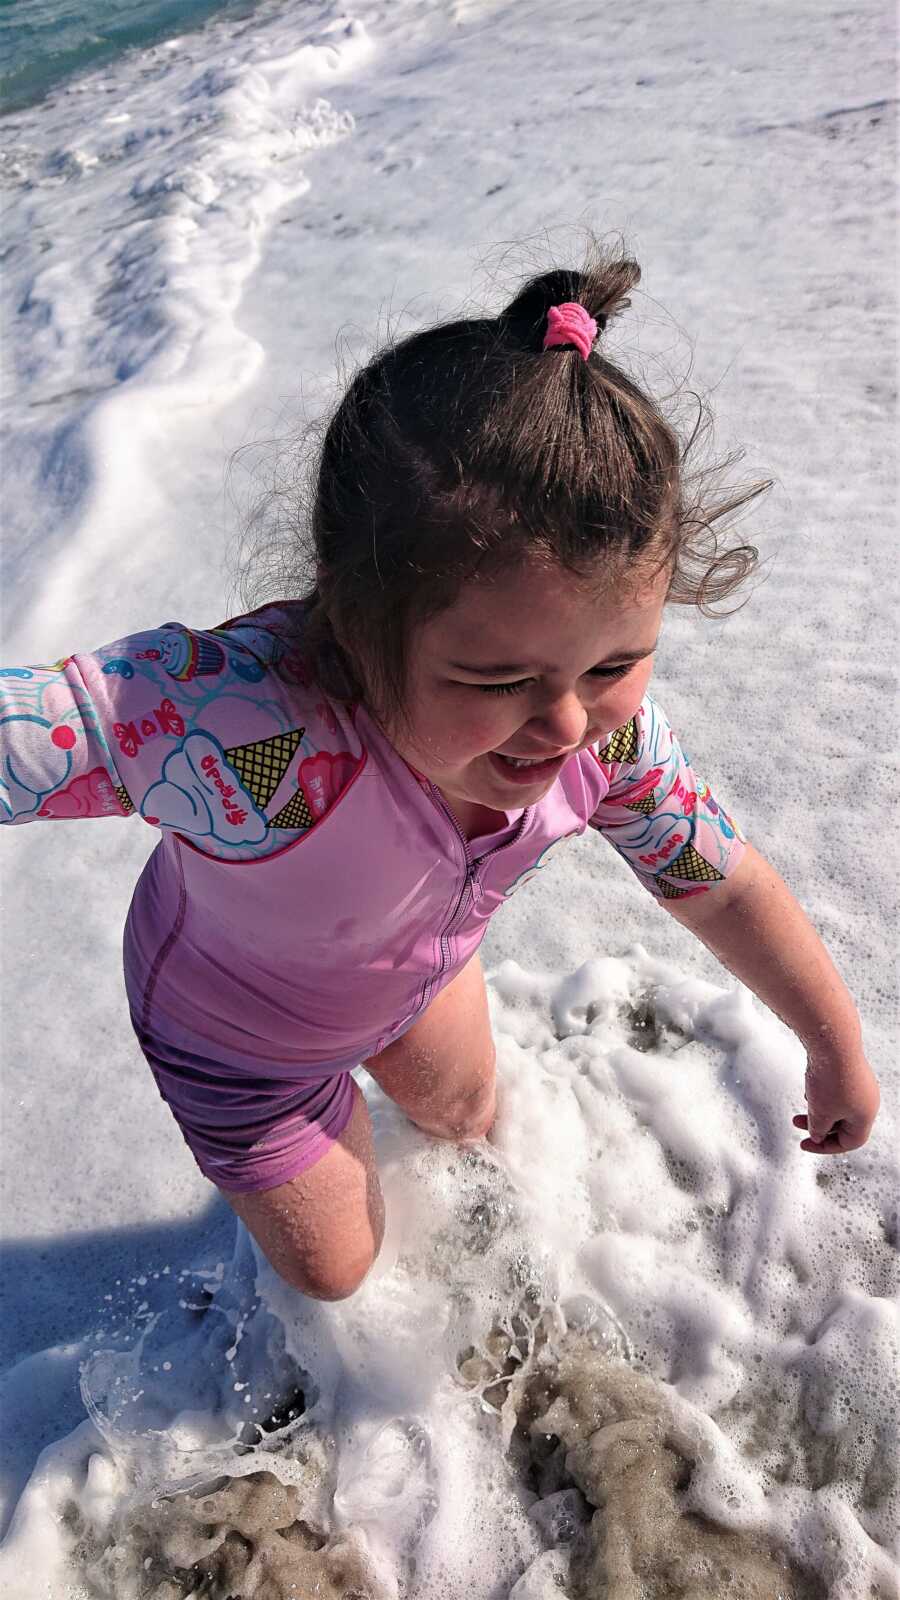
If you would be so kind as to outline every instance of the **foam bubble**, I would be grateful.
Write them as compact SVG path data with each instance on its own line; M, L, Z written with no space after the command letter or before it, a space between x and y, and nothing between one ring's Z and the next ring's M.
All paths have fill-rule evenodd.
M219 1482L215 1580L252 1600L262 1548L278 1551L296 1521L315 1531L317 1560L350 1540L364 1593L447 1600L469 1592L630 1596L713 1593L755 1600L871 1600L895 1573L898 1305L889 1295L897 1246L874 1198L886 1189L874 1158L818 1169L771 1128L792 1109L783 1062L755 1071L781 1043L772 1021L635 950L618 962L595 963L557 983L506 964L490 991L500 1076L500 1118L491 1142L460 1146L424 1137L367 1080L389 1217L385 1249L371 1276L352 1299L331 1306L305 1300L277 1278L240 1229L234 1258L204 1275L202 1295L185 1293L183 1275L155 1280L151 1310L137 1310L148 1284L123 1288L139 1336L130 1348L97 1352L85 1368L85 1390L96 1426L77 1472L63 1452L26 1491L8 1548L35 1592L37 1533L52 1518L67 1531L70 1579L89 1572L93 1593L121 1600L179 1600L212 1535L194 1513L202 1486ZM268 1521L253 1545L240 1483L248 1478ZM756 1149L746 1134L766 1101ZM289 1487L293 1522L279 1525Z

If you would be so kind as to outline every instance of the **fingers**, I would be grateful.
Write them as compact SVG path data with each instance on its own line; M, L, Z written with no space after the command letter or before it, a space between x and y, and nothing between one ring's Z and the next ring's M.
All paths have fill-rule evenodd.
M793 1125L809 1135L800 1145L805 1152L826 1155L845 1154L860 1148L869 1138L879 1108L879 1094L877 1082L868 1064L861 1056L848 1059L832 1053L816 1060L809 1056L806 1077L807 1112L793 1117Z
M855 1127L847 1122L838 1121L830 1128L817 1135L812 1135L801 1141L800 1149L810 1153L826 1155L842 1155L861 1147L868 1139L869 1127ZM800 1115L792 1118L794 1126L808 1130L808 1117Z
M837 1137L838 1130L841 1126L840 1122L830 1123L826 1126L817 1128L811 1128L808 1114L798 1114L793 1117L792 1122L796 1128L809 1131L809 1139L801 1143L801 1148L809 1148L822 1149L830 1136Z

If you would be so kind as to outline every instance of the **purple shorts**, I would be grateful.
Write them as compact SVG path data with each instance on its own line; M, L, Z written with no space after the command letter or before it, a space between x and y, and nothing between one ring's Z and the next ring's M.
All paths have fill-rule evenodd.
M353 1106L353 1081L350 1070L297 1068L295 1076L265 1076L253 1067L240 1072L184 1050L167 1050L165 1058L141 1044L160 1093L169 1106L202 1173L220 1188L237 1193L260 1192L285 1183L317 1162L336 1141L349 1120Z

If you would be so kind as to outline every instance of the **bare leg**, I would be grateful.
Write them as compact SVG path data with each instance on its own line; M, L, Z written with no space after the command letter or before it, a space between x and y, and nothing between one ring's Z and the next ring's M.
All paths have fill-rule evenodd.
M312 1167L289 1182L260 1193L243 1194L221 1191L280 1276L303 1293L325 1301L347 1298L362 1282L381 1246L384 1228L384 1203L376 1169L370 1118L361 1092L354 1084L354 1108L346 1128L325 1156ZM495 1115L495 1053L480 962L475 956L401 1038L365 1064L379 1085L425 1132L447 1139L473 1139L485 1135Z
M495 1049L490 1026L485 986L480 960L476 954L401 1038L366 1063L367 1069L386 1094L403 1108L419 1128L438 1137L469 1140L485 1135L494 1120L496 1105Z
M384 1228L384 1202L376 1170L370 1118L361 1092L354 1082L354 1105L350 1120L334 1145L315 1165L288 1182L263 1192L241 1193L221 1191L280 1276L303 1293L321 1300L339 1300L355 1292L380 1250Z

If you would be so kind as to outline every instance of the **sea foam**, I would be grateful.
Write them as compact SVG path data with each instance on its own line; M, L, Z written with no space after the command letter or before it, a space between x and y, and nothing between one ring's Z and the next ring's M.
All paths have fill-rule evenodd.
M33 1597L46 1573L48 1518L69 1591L125 1600L183 1600L204 1571L211 1600L226 1600L238 1578L246 1600L287 1600L301 1572L359 1595L444 1600L470 1591L533 1600L554 1594L640 1596L732 1594L744 1600L889 1600L896 1594L898 1259L878 1158L870 1151L822 1166L800 1152L790 1126L800 1067L794 1041L741 991L722 992L634 950L590 964L560 980L504 962L490 983L500 1067L500 1113L490 1141L459 1147L422 1136L366 1077L389 1219L385 1247L370 1277L351 1300L330 1306L304 1300L277 1278L240 1230L234 1259L205 1276L203 1296L186 1303L173 1278L131 1348L96 1350L83 1367L83 1391L92 1421L46 1454L22 1497L5 1553L5 1593Z

